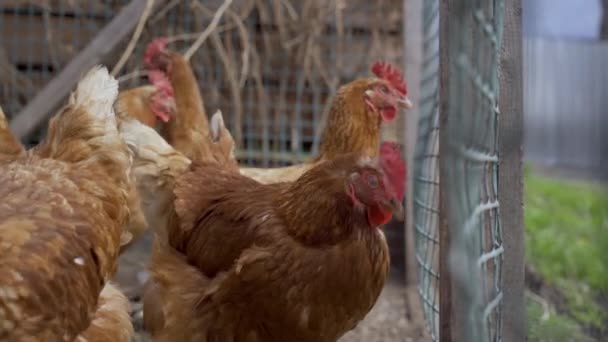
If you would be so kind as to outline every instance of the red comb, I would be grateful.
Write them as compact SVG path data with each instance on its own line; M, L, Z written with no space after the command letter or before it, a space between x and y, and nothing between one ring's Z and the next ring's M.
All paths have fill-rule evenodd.
M165 50L168 42L166 38L162 37L154 39L150 42L146 48L143 59L144 59L144 66L147 68L153 68L152 60L156 56L161 52Z
M405 189L406 173L407 175L406 165L401 153L401 148L396 142L386 141L381 144L380 151L380 163L383 170L387 177L387 179L399 199L402 200L404 195Z
M404 96L407 95L407 87L405 82L402 76L400 69L388 63L380 61L377 61L372 65L371 70L376 76L376 77L381 78L387 81L398 91Z

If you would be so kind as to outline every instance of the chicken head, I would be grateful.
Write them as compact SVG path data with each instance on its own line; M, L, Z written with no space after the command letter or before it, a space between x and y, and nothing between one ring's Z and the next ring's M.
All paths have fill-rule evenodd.
M151 97L150 105L150 109L158 118L164 122L168 122L175 112L175 106L174 91L169 80L166 72L167 64L167 59L165 55L167 40L164 38L158 38L149 43L144 54L144 64L148 72L148 78L151 84L155 86L157 90Z
M371 69L378 80L370 84L368 88L365 92L365 102L369 110L379 115L384 122L391 122L396 117L399 106L409 110L413 105L407 95L407 86L399 69L385 62L377 62L372 65Z
M368 222L373 227L379 227L389 222L393 215L402 220L404 211L402 203L405 178L405 163L400 154L400 150L399 146L393 143L383 143L379 163L380 168L372 167L364 167L352 173L347 182L347 193L355 205L365 210Z

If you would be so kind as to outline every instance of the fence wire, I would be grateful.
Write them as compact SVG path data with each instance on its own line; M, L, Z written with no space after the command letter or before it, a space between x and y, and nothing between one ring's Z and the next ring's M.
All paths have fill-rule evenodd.
M419 268L419 292L421 296L425 316L432 339L437 341L439 330L439 193L439 130L438 111L439 69L439 0L426 0L423 7L423 57L421 74L420 97L420 116L418 126L418 136L416 146L414 184L414 227L416 234L416 257Z
M502 288L501 269L503 258L502 233L500 224L497 181L498 173L498 84L499 60L502 35L503 0L478 1L449 0L449 15L446 40L440 47L447 48L447 61L441 66L447 68L447 84L442 86L447 92L447 127L439 127L439 28L438 21L440 13L439 1L427 0L424 5L423 24L424 39L421 113L416 154L416 160L414 217L417 247L416 255L419 266L419 288L429 329L434 340L439 339L439 247L448 249L449 266L453 282L451 294L456 315L464 315L459 320L465 324L461 329L465 341L500 341L502 332L501 319ZM447 217L449 232L449 246L439 246L439 217ZM442 184L446 198L439 199L439 169L444 167L447 178ZM445 144L445 155L438 156L438 143ZM440 201L444 204L445 212L440 212Z
M369 1L277 0L233 1L215 30L192 58L191 63L195 71L208 112L222 109L227 124L239 144L237 155L241 163L264 166L285 165L305 160L316 151L320 137L316 129L322 121L322 114L337 87L356 78L369 75L370 64L379 58L399 65L402 61L402 0ZM40 89L61 71L130 0L98 0L78 1L60 0L47 2L8 0L0 3L0 102L9 118L17 114ZM183 53L208 25L221 0L157 1L157 6L148 19L142 35L120 76L142 68L142 55L147 43L154 37L167 36L177 39L169 47ZM103 62L112 67L130 39L130 34ZM121 82L121 88L126 89L142 84L146 78L140 77Z

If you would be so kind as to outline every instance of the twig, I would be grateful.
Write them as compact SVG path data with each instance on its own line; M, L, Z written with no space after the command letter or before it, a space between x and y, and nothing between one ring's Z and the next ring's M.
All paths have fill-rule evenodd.
M231 61L225 49L217 32L211 32L211 41L214 46L219 58L223 62L225 71L228 79L233 99L234 111L235 119L234 123L235 131L235 138L236 146L242 146L242 116L243 112L240 89L238 85L238 81Z
M241 39L241 45L242 51L241 56L242 62L241 71L241 75L239 79L239 87L243 88L247 78L249 70L249 58L250 50L249 37L248 32L243 22L239 16L235 13L230 10L226 12L233 19L237 26L239 31L239 35Z
M287 12L290 16L292 18L290 19L294 21L298 20L298 17L297 12L291 3L287 0L279 0L287 10Z
M197 32L193 33L186 33L170 36L165 37L167 41L168 44L174 43L180 41L185 41L194 40L200 37L203 32ZM217 27L216 32L220 33L231 30L237 27L237 25L235 24L227 24L225 25L221 25Z
M121 83L131 79L140 77L145 76L147 76L147 71L139 69L132 72L126 74L118 78L117 79L118 82Z
M223 4L218 8L210 23L207 27L201 34L199 37L192 45L184 54L184 58L188 61L192 56L200 47L209 36L214 30L218 24L223 14L228 8L231 4L233 0L224 0ZM202 6L198 0L193 1L194 5Z
M142 33L143 29L152 9L154 4L154 0L147 0L146 6L141 16L131 39L126 49L117 63L110 74L115 77L120 71L131 55Z
M160 10L157 12L155 16L151 19L150 20L150 24L153 24L160 20L165 18L165 14L169 11L174 7L180 3L180 0L172 0Z
M260 115L262 127L262 151L264 156L262 161L264 167L268 167L269 142L270 144L269 134L270 124L268 118L268 98L263 83L261 73L261 61L256 49L251 50L252 67L251 72L254 80L258 98L258 110Z
M55 48L55 45L53 37L53 31L52 26L50 22L50 10L48 6L40 5L41 10L42 8L43 23L49 51L50 59L53 66L56 71L60 69L60 63L58 62L57 55Z

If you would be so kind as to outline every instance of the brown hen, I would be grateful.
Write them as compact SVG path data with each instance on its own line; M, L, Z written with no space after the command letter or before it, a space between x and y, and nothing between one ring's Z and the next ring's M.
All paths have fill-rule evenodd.
M327 123L323 131L319 154L313 161L297 165L279 168L240 168L242 174L265 184L295 180L319 162L331 159L339 155L352 152L367 156L373 157L377 155L380 143L381 124L391 122L396 117L399 107L411 108L412 104L407 96L407 88L399 70L388 64L377 62L372 67L373 77L355 80L339 88L332 102L327 119Z
M359 154L349 154L318 163L295 182L264 185L213 163L202 163L179 179L175 191L175 210L168 225L168 241L156 240L153 251L151 274L144 296L144 321L156 341L334 341L357 324L373 306L381 291L389 269L389 255L384 235L379 227L390 220L392 211L400 207L404 171L386 172L381 168L401 160L398 150L390 150L391 163L379 163Z
M26 153L15 147L11 160L0 165L0 197L4 199L0 205L0 339L12 341L32 340L47 341L72 341L86 332L88 341L129 341L132 330L131 323L126 318L126 299L118 295L107 283L116 270L121 237L125 228L136 229L145 225L131 175L131 154L118 134L112 105L118 95L118 85L105 68L94 67L80 82L68 102L50 122L46 139L38 146ZM3 138L10 134L4 125L0 125ZM95 332L105 330L102 336Z

